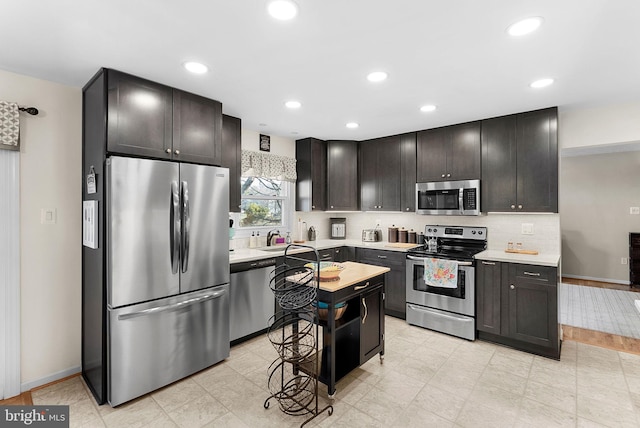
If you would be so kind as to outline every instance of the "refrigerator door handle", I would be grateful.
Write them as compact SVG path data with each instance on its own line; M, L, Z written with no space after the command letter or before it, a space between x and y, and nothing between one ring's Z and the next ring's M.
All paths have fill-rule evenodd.
M170 249L171 269L173 274L177 274L179 269L180 226L181 219L180 218L180 201L178 185L177 181L172 181L171 186L170 229Z
M181 250L182 258L182 272L184 273L188 270L189 256L189 243L190 221L190 206L188 184L185 180L181 182L182 204L182 227L183 225Z
M150 308L148 309L135 312L118 315L118 320L126 320L159 313L166 312L172 310L181 309L188 306L221 297L226 294L226 290L222 290L199 297L186 300L174 304Z

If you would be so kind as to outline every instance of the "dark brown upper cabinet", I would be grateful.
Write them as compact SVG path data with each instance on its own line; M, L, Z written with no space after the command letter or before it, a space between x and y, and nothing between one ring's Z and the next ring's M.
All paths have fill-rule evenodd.
M200 96L175 89L144 79L111 69L104 69L100 72L107 74L107 152L214 165L221 165L221 134L222 122L221 103Z
M414 212L416 199L416 167L417 163L416 156L416 132L399 135L401 150L401 211L406 212Z
M326 210L327 204L327 184L326 180L327 174L327 145L325 141L313 138L308 138L296 141L296 168L297 172L296 189L296 211L322 211Z
M479 179L481 174L480 122L471 122L462 124L421 131L417 133L417 182L425 182L459 180Z
M213 165L221 165L222 103L186 92L174 89L173 94L173 159L188 162Z
M489 119L482 121L482 212L558 212L558 156L557 133L557 107Z
M223 114L222 119L222 159L221 166L229 168L229 212L241 212L241 204L241 119Z
M335 140L327 142L327 211L357 211L359 207L358 158L358 143L355 141L342 141Z
M360 208L364 211L400 211L401 195L401 147L399 137L388 137L360 142Z

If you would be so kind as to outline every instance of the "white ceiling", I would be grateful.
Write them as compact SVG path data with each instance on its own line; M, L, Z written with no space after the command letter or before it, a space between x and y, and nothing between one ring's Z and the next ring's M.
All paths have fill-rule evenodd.
M640 0L390 0L297 0L301 12L294 21L278 22L266 14L266 0L25 0L3 1L0 17L0 68L81 88L101 66L113 68L219 100L225 113L243 118L243 128L295 139L310 136L326 139L365 139L557 105L566 108L640 100ZM542 16L545 22L537 32L517 39L506 35L507 25L528 16ZM185 60L198 60L212 69L206 76L191 75L181 67ZM367 73L382 69L390 75L386 81L375 85L366 80ZM534 90L527 84L544 76L557 80L550 88ZM298 99L303 107L295 111L284 108L284 101ZM420 113L420 105L437 104L437 112ZM344 128L347 121L359 122L357 130Z

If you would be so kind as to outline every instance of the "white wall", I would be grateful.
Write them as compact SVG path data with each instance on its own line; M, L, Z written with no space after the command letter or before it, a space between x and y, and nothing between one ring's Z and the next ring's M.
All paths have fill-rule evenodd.
M559 108L559 143L561 149L569 149L592 146L640 141L640 102L584 108Z
M271 147L270 153L276 155L282 156L295 157L295 140L293 139L275 136L270 136ZM243 150L260 151L259 146L259 140L260 132L244 129L241 130L241 146Z
M21 378L23 390L80 370L81 358L81 108L81 89L69 87L0 70L0 98L6 101L13 101L22 106L34 106L40 110L38 117L21 113L20 189L21 301ZM41 208L53 208L57 210L57 223L50 226L40 223Z

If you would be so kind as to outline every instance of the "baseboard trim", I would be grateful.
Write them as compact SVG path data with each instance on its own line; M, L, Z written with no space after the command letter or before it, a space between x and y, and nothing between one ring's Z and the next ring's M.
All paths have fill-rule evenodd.
M30 391L41 386L49 384L63 379L80 373L82 367L78 366L70 368L66 369L33 381L27 382L21 384L21 391L24 392Z
M630 281L619 280L606 278L601 278L586 276L575 275L567 274L563 272L561 276L574 279L585 280L596 281L601 282L612 283L624 285L630 285Z

